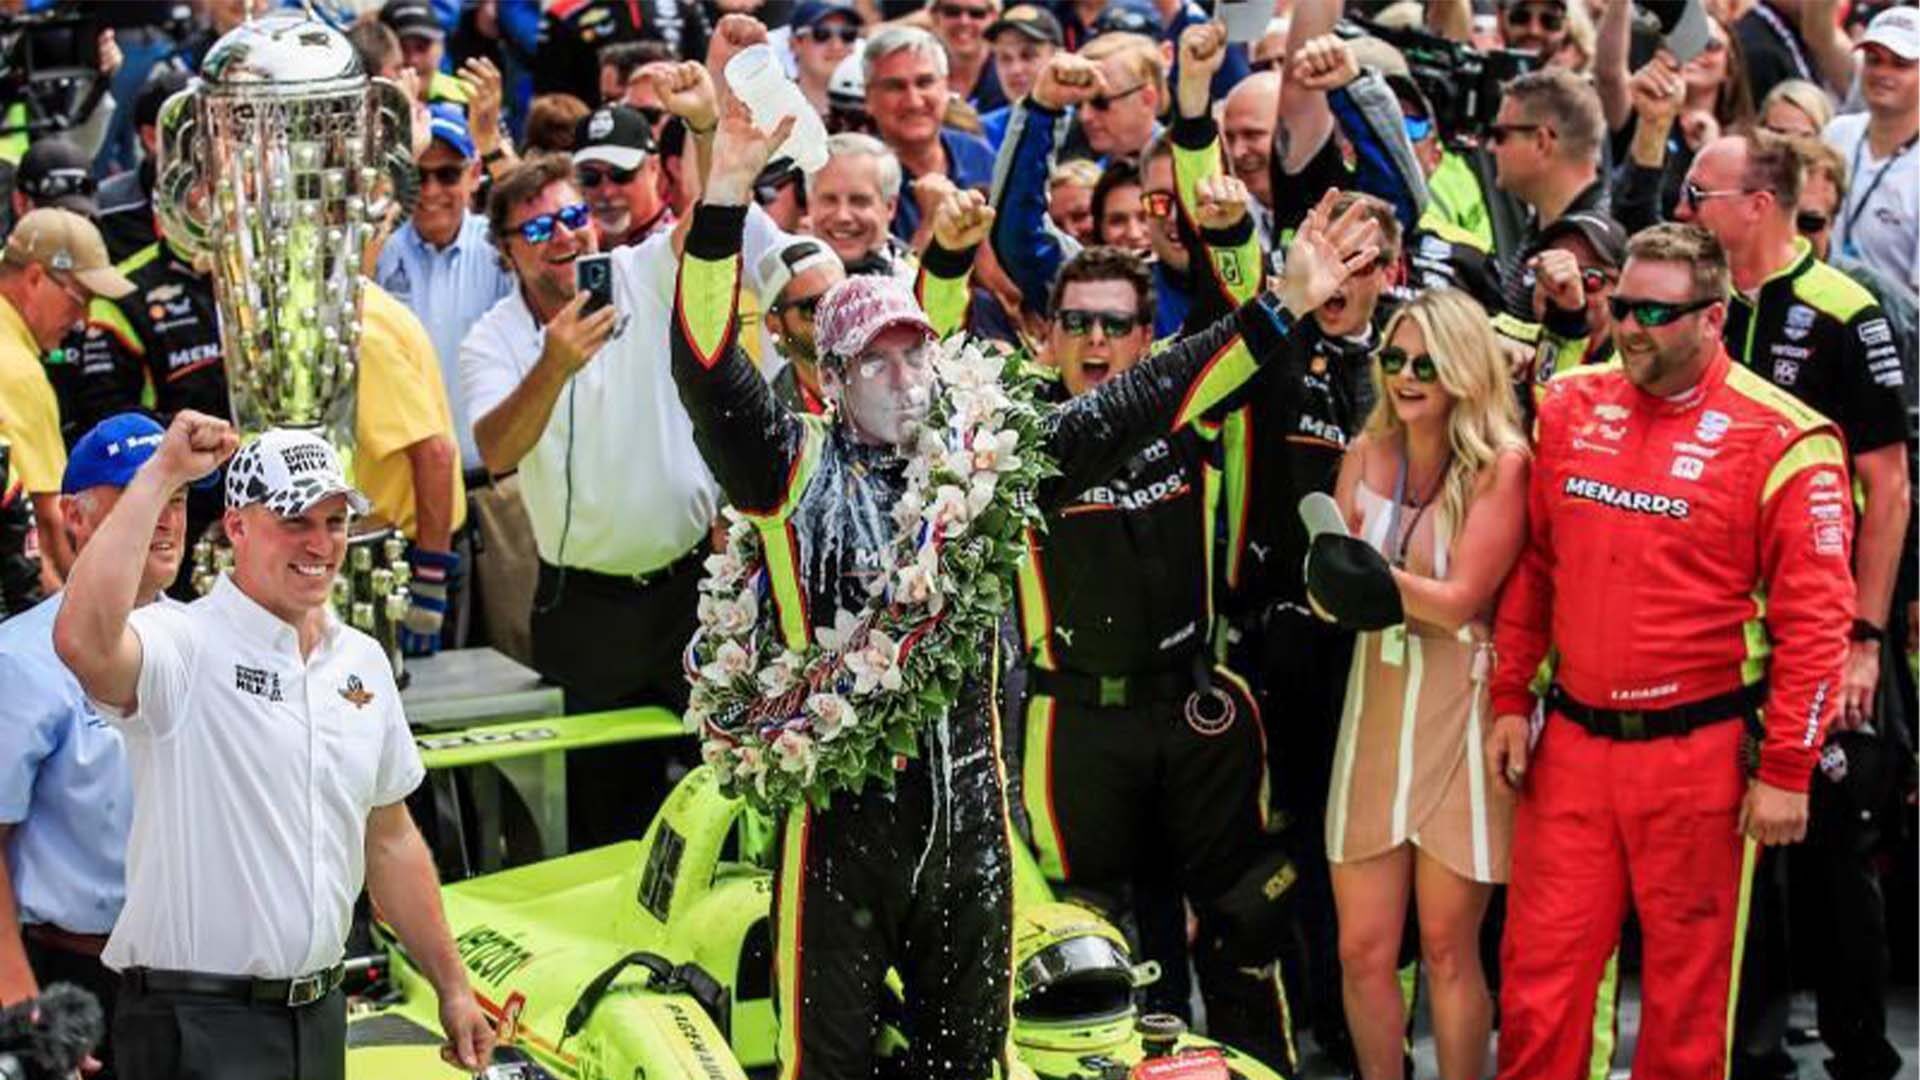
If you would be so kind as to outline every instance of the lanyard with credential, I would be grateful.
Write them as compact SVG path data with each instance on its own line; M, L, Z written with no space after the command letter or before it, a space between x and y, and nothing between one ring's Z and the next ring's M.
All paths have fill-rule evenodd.
M1900 146L1876 174L1858 198L1851 213L1847 215L1842 225L1842 253L1850 258L1858 258L1858 248L1854 238L1855 227L1870 200L1886 176L1902 157L1914 147L1916 139L1911 138ZM1869 140L1864 130L1853 152L1849 173L1849 187L1856 191L1860 190L1857 183L1861 166L1861 154Z

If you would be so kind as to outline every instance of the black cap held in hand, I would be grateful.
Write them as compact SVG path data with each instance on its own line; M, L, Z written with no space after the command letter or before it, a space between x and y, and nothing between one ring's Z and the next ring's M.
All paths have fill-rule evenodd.
M1357 631L1380 631L1405 621L1399 591L1384 556L1362 539L1333 533L1322 533L1311 540L1306 569L1307 587L1312 600L1342 628Z

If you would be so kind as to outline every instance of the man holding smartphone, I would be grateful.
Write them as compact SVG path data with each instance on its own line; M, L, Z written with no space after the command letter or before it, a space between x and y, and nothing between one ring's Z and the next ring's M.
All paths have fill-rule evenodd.
M589 201L577 182L577 163L561 155L534 156L502 175L489 200L490 232L519 285L475 324L462 346L462 384L482 458L496 476L519 469L540 563L531 621L533 662L542 675L563 687L569 714L647 704L682 708L688 693L680 656L695 627L696 590L720 493L693 443L691 423L672 383L667 350L677 255L671 232L601 254ZM644 806L664 788L663 755L626 746L574 754L569 765L570 834L576 847L594 846L641 832ZM715 90L705 68L689 63L664 68L657 81L662 100L701 138L709 138L717 118ZM769 218L757 212L748 217L745 242L750 266L784 238Z

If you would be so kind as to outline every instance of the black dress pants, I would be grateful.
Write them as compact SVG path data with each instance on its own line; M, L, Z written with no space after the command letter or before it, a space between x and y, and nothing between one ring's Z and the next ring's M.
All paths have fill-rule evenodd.
M295 1008L279 1004L254 1004L217 997L169 993L144 993L123 986L112 1026L120 1078L128 1080L345 1080L346 1015L344 995L338 989L312 1004Z

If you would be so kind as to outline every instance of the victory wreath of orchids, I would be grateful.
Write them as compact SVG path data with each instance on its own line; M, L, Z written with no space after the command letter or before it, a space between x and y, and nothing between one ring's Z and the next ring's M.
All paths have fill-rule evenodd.
M730 510L726 551L707 558L698 603L699 627L686 655L692 686L685 724L702 738L702 756L729 791L773 814L804 802L823 809L834 792L861 792L870 781L890 789L898 763L919 752L921 732L944 717L965 678L993 661L988 647L1007 603L1014 569L1025 553L1024 530L1044 527L1033 493L1055 467L1039 448L1044 414L1034 405L1037 379L1021 354L1000 354L958 334L939 344L932 401L907 453L906 489L893 509L892 555L860 613L838 611L834 627L817 629L804 651L789 649L778 628L761 533L754 520Z

